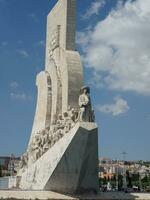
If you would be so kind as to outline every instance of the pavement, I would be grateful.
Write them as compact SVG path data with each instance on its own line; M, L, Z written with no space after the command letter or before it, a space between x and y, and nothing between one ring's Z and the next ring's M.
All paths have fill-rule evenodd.
M72 200L77 199L66 195L64 195L57 193L49 191L17 191L3 190L1 191L0 192L0 199L9 199L13 198L11 199L27 200L33 200L37 199L42 200L49 200L54 199L59 200L57 199L62 200L64 199L68 200L66 199Z
M130 193L114 192L110 192L100 193L97 195L85 195L75 196L65 195L49 191L17 191L5 190L1 190L0 193L0 199L4 199L23 200L59 200L57 199L62 200L68 199L71 200L110 200L150 200L150 193Z

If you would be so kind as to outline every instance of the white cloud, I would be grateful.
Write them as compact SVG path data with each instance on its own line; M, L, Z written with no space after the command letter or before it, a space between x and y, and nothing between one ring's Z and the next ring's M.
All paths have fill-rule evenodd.
M25 58L29 57L29 55L27 51L22 49L16 51L18 52L18 53Z
M1 46L7 46L8 44L8 42L4 41L2 43L1 41Z
M43 47L45 47L45 41L43 40L39 40L41 41L37 42L37 45Z
M88 84L93 86L97 88L102 88L104 86L102 81L102 77L101 74L97 73L99 72L94 71L91 77L88 82Z
M29 17L35 21L36 22L38 22L39 21L37 16L35 15L37 14L31 13L27 15Z
M22 92L23 93L13 93L13 91L10 95L11 99L15 100L19 100L26 101L30 100L33 98L31 96L26 94Z
M85 15L82 16L83 19L88 19L93 15L98 15L101 8L105 5L105 1L103 0L94 0L96 1L92 2L90 6L86 12Z
M101 84L108 88L113 90L128 91L134 91L140 94L150 95L150 41L149 37L150 33L150 0L138 0L132 1L128 0L124 5L120 4L107 16L105 20L97 22L96 26L92 29L84 31L78 34L78 42L81 46L84 53L83 59L86 66L92 68L101 75Z
M18 40L17 42L20 46L21 44L22 46L23 42L22 40Z
M19 87L19 83L15 81L13 81L10 83L10 87L13 89L15 89Z
M127 101L119 97L115 97L114 100L115 101L114 104L109 104L101 105L97 106L98 111L105 113L112 114L113 116L117 116L127 112L130 108Z

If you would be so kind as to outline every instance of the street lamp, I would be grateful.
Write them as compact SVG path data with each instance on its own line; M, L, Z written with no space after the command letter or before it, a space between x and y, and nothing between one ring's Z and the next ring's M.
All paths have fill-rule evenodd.
M141 175L139 171L139 188L141 192L142 190L142 186Z
M14 173L14 156L15 155L11 154L10 159L10 164L9 162L10 166L10 176L13 177Z
M116 188L117 192L119 188L118 185L119 185L118 178L119 171L118 167L119 169L118 163L118 159L117 161L117 165L116 178Z
M123 165L124 163L123 170L123 188L126 193L127 187L127 183L126 176L126 172L125 161L127 153L125 151L121 153L123 156Z

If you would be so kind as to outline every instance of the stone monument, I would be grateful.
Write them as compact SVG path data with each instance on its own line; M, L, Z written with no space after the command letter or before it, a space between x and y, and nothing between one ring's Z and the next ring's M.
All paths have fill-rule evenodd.
M62 193L77 194L92 192L97 193L99 188L98 183L98 131L97 126L94 122L94 110L93 112L90 96L90 91L89 87L83 85L83 71L80 56L75 47L75 34L76 26L75 22L76 14L76 0L59 0L55 6L48 15L47 22L46 58L45 71L43 71L37 75L36 84L38 89L37 106L32 131L27 150L23 155L21 159L20 166L17 177L20 177L19 188L27 190L49 190Z

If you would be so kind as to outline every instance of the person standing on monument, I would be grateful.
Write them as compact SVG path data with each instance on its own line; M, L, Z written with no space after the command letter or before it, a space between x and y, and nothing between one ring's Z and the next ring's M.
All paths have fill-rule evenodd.
M90 88L87 86L85 86L81 88L81 93L82 93L79 97L79 103L78 101L80 109L79 114L79 121L84 122L92 122L94 121L92 108L90 94L89 96L90 92Z

